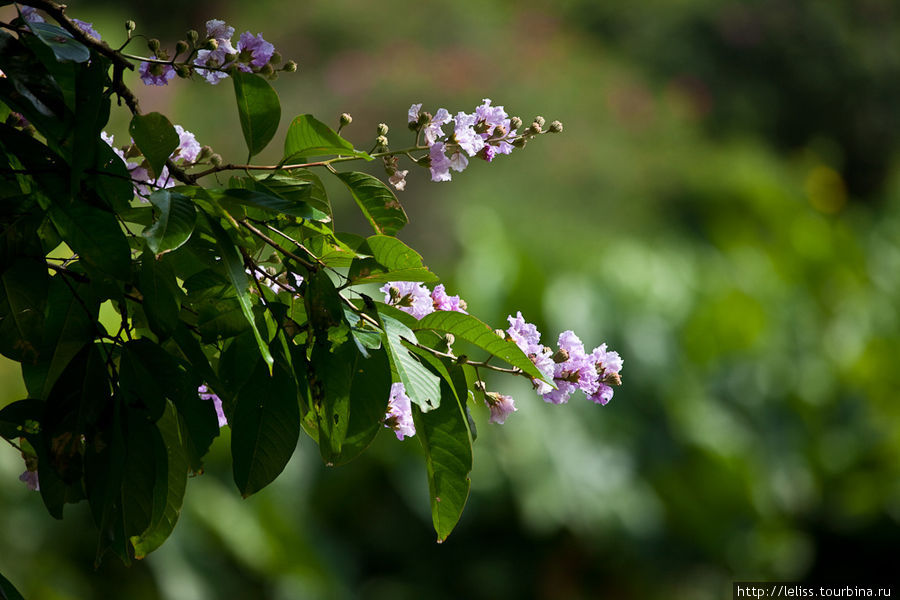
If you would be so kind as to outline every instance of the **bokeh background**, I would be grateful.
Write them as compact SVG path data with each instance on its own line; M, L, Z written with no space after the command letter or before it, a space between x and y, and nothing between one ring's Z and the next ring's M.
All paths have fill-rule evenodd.
M29 599L404 598L730 598L732 580L868 583L891 581L900 551L900 117L900 6L892 0L646 0L639 2L464 0L423 2L336 0L96 2L70 1L70 14L91 22L113 44L124 40L124 19L169 45L210 18L224 18L240 31L261 32L301 69L276 81L284 112L282 130L293 116L308 112L331 124L346 110L355 119L344 134L360 148L370 148L379 121L389 124L394 147L407 145L406 110L411 103L470 111L486 97L527 121L538 114L564 122L564 134L542 138L492 164L476 161L449 183L431 183L425 170L413 168L401 197L412 222L399 236L422 252L427 262L477 315L500 327L518 309L552 341L564 329L574 329L590 348L606 341L625 358L624 383L609 406L599 408L578 397L565 406L546 405L522 382L498 377L490 387L515 397L519 410L502 426L489 425L481 408L472 491L459 527L442 546L434 543L421 450L415 439L399 443L386 430L366 455L346 467L326 469L306 438L278 482L246 501L230 482L227 429L216 443L205 474L190 480L183 515L170 541L129 570L109 559L94 571L94 533L86 506L69 506L63 523L46 516L39 498L15 479L24 467L13 448L0 449L0 568ZM160 110L230 160L244 158L231 86L176 80L166 89L138 87L145 109ZM0 363L0 406L25 394L15 364ZM365 231L349 198L333 187L339 228ZM120 109L110 132L127 138L127 115ZM261 159L278 159L278 137Z

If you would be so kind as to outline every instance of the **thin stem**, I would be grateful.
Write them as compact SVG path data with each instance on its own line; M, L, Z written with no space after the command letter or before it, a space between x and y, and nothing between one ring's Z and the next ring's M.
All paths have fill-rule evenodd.
M314 264L288 250L283 248L268 236L251 224L246 219L239 222L243 226L249 231L255 235L276 250L300 264L311 270L316 270L318 266Z

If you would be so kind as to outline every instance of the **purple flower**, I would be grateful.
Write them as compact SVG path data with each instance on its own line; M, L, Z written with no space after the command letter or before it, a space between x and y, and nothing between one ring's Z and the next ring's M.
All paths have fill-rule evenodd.
M28 22L35 23L42 23L46 21L41 15L36 12L36 9L30 6L21 6L21 15L24 20Z
M19 476L19 480L25 483L31 491L40 491L40 487L38 475L38 471L26 470Z
M174 127L179 136L179 144L172 156L173 159L177 157L183 162L188 163L192 163L196 161L201 151L201 147L197 141L193 133L186 130L181 126L176 124Z
M598 382L597 389L592 393L588 395L588 399L596 403L603 405L607 404L613 397L613 389L610 384L617 385L621 383L620 373L623 363L622 359L616 351L607 351L607 344L603 344L594 350L589 357L590 362L594 365L598 378Z
M477 107L475 114L478 123L484 123L487 127L487 135L489 136L496 127L503 127L507 132L509 123L507 114L502 106L491 106L491 99L483 99L483 104Z
M465 309L465 302L461 300L459 296L450 296L446 294L444 284L438 284L430 295L433 302L434 310L441 311L453 311L468 314Z
M97 31L93 29L92 24L75 18L71 19L80 30L86 35L99 41L101 40L101 36Z
M418 121L420 110L421 112L422 102L417 104L412 104L408 112L408 124L417 123Z
M458 149L456 149L449 159L449 164L450 168L458 172L462 172L466 168L468 164L468 160L464 154Z
M238 68L245 72L252 72L252 67L260 69L266 65L272 57L275 49L272 44L264 40L261 33L255 37L248 31L241 34L237 45L238 59Z
M385 302L419 319L434 311L433 299L428 288L419 282L402 282L390 282L379 288L385 295Z
M512 397L492 392L485 393L485 401L490 410L490 415L489 422L496 424L503 424L508 416L513 412L517 411Z
M430 147L429 156L431 161L430 168L432 181L436 182L443 181L450 181L451 177L449 170L451 166L451 162L444 153L444 142L436 142Z
M454 138L460 147L470 156L475 156L481 149L484 145L484 139L473 129L477 122L476 115L459 112L454 120L455 124Z
M202 400L212 400L214 405L218 420L218 425L220 428L228 424L228 422L223 410L221 399L214 393L209 390L206 384L199 386L197 391L199 396Z
M542 352L544 347L540 344L540 334L535 325L525 321L520 310L518 311L516 317L508 316L508 321L510 325L507 332L510 337L526 355Z
M151 63L146 61L142 61L139 66L139 72L141 79L145 85L151 85L162 86L167 85L170 80L176 75L174 68L170 65L157 63ZM155 55L150 58L157 59Z
M199 68L195 71L210 84L215 85L223 79L228 77L227 73L221 70L212 70L223 67L231 58L233 54L228 52L221 46L215 50L199 50L193 64ZM205 69L201 67L210 67L210 69Z
M115 137L101 130L101 139L111 147L113 151L125 164L127 169L130 171L137 167L139 163L132 162L127 160L123 151L114 145L114 138Z
M493 159L497 151L495 147L490 145L486 144L479 153L478 156L482 158L486 161L490 163Z
M448 111L444 108L440 108L425 127L423 131L426 145L432 147L440 138L444 136L442 126L450 122L451 117Z
M394 430L398 439L402 440L406 437L411 437L415 435L416 431L412 415L411 406L411 402L405 391L405 386L401 383L393 383L391 387L388 406L388 410L385 417L385 426Z
M222 49L226 54L234 54L235 50L231 43L231 39L234 34L234 28L227 26L223 20L212 19L206 22L207 34L208 39L215 39L218 43L218 49Z

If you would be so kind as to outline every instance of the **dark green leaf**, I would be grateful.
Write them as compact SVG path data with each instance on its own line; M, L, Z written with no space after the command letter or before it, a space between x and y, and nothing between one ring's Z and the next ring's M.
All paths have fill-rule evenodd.
M158 190L151 194L150 201L159 211L159 215L156 221L142 232L147 244L154 253L158 255L177 249L187 242L191 237L196 221L196 210L193 203L186 196L167 190Z
M156 344L146 338L142 338L125 343L120 361L119 372L120 391L126 404L131 408L131 412L143 411L149 421L155 422L160 418L165 407L166 393L163 386L165 381L158 369L153 367L155 363L164 361L150 360L159 358L160 353L168 357Z
M243 134L251 157L259 153L269 142L277 131L281 115L281 109L278 96L267 81L257 74L235 71L232 75L240 122Z
M177 283L173 269L167 262L156 260L151 252L145 252L143 256L138 281L139 288L143 296L143 307L148 319L151 328L161 340L170 336L178 324L182 293Z
M459 340L464 340L505 361L509 364L520 369L533 378L547 380L547 376L541 373L534 364L514 342L501 338L486 324L475 317L458 312L446 311L438 311L425 316L419 321L415 330L426 329L451 333Z
M5 578L1 573L0 576L0 599L5 600L24 600L20 593L16 589L9 580Z
M58 60L80 63L90 60L90 50L79 42L67 31L58 26L48 23L27 22L28 26L36 36L50 48Z
M371 258L358 258L352 264L348 275L353 284L374 283L385 283L395 281L410 281L433 282L439 281L438 277L431 272L423 265L421 256L414 250L396 238L391 236L377 235L367 238L366 243L359 248L358 252L371 255Z
M298 158L331 155L357 156L369 160L373 159L367 153L355 150L349 142L340 136L325 124L308 114L295 117L288 130L285 141L285 150L283 164Z
M154 486L157 496L154 500L153 512L149 526L138 536L133 536L130 540L134 550L135 558L141 559L160 546L172 532L180 514L184 494L186 486L189 463L183 447L185 432L179 415L172 404L168 403L162 418L157 423L167 454L167 484Z
M456 525L466 502L470 486L469 473L473 465L472 444L466 416L454 390L445 380L441 384L444 400L439 408L425 413L413 406L413 416L416 428L416 436L424 448L433 522L440 543L444 541Z
M232 424L232 452L234 480L242 495L247 497L271 483L282 471L295 450L300 430L300 417L296 385L292 376L284 370L280 362L275 367L271 375L260 361L248 381L238 393Z
M179 145L179 136L172 124L165 116L157 112L140 115L134 115L130 123L129 131L135 143L148 162L155 176L159 176L164 165L169 157Z
M26 425L28 421L39 421L44 411L44 403L37 400L28 399L13 402L0 409L0 437L10 440L25 436Z
M120 280L129 280L131 261L129 244L113 213L100 210L82 201L68 202L63 200L53 204L49 213L54 225L68 245L88 264Z
M0 353L14 360L34 365L38 362L44 329L44 313L47 302L49 281L46 268L41 261L22 258L0 274Z
M384 342L390 356L392 364L405 388L410 400L424 411L430 411L437 408L441 403L441 395L440 380L424 366L403 346L402 339L415 343L416 339L415 335L405 324L383 313L378 314L384 330Z
M266 188L286 199L294 201L304 201L308 203L315 209L327 215L331 220L332 210L325 188L318 176L308 169L295 169L290 171L278 172L265 176L261 176L257 179L266 186Z
M353 197L377 234L393 236L408 222L408 217L393 192L380 180L370 175L359 172L337 173L338 178L348 187Z
M126 539L139 535L149 527L154 512L154 503L160 496L157 492L157 486L166 486L168 482L165 444L159 430L140 413L126 410L126 432L124 439L126 454L119 497L121 502L122 530Z

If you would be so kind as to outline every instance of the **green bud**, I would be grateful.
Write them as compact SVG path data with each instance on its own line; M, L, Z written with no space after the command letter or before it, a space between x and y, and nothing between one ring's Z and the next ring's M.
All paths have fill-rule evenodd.
M192 72L191 68L187 65L179 64L174 66L176 74L177 75L182 78L189 78Z
M511 130L515 130L519 129L522 125L523 124L522 119L516 116L510 118L510 126Z
M272 64L266 64L260 69L259 73L264 76L270 76L274 74L274 68L270 65Z
M126 32L130 33L134 31L136 28L136 24L134 20L128 20L125 22L125 26Z
M189 45L186 41L180 40L176 43L175 50L175 57L186 52L189 50Z
M217 167L222 165L223 164L223 160L221 156L221 155L214 153L210 156L209 160L212 165Z
M524 148L527 142L527 140L523 137L518 137L511 142L514 147L519 148Z
M195 30L188 30L186 33L186 38L191 44L196 45L199 40L199 33Z
M551 133L558 133L563 131L563 124L558 120L554 120L550 125L548 131Z
M380 136L386 136L389 130L388 126L384 123L380 123L377 127L377 134Z
M340 115L340 126L343 127L350 125L352 122L352 116L348 113L345 112Z
M160 49L160 41L155 38L150 38L147 43L149 50L155 55Z
M290 60L283 66L283 70L287 72L296 72L298 68L298 66L296 62L292 60Z
M213 153L212 148L208 145L202 146L197 160L200 161L205 160L211 157Z
M526 133L534 135L540 134L542 131L542 125L535 121L526 131Z
M269 63L274 65L279 64L283 61L282 56L279 52L273 52L272 56L269 61Z
M214 39L209 39L204 43L203 48L210 51L215 51L218 47L218 40Z
M545 120L542 116L538 116L534 118L534 123L538 124L541 128L545 125Z
M561 348L553 355L552 359L556 364L566 362L569 358L569 354L567 350Z

